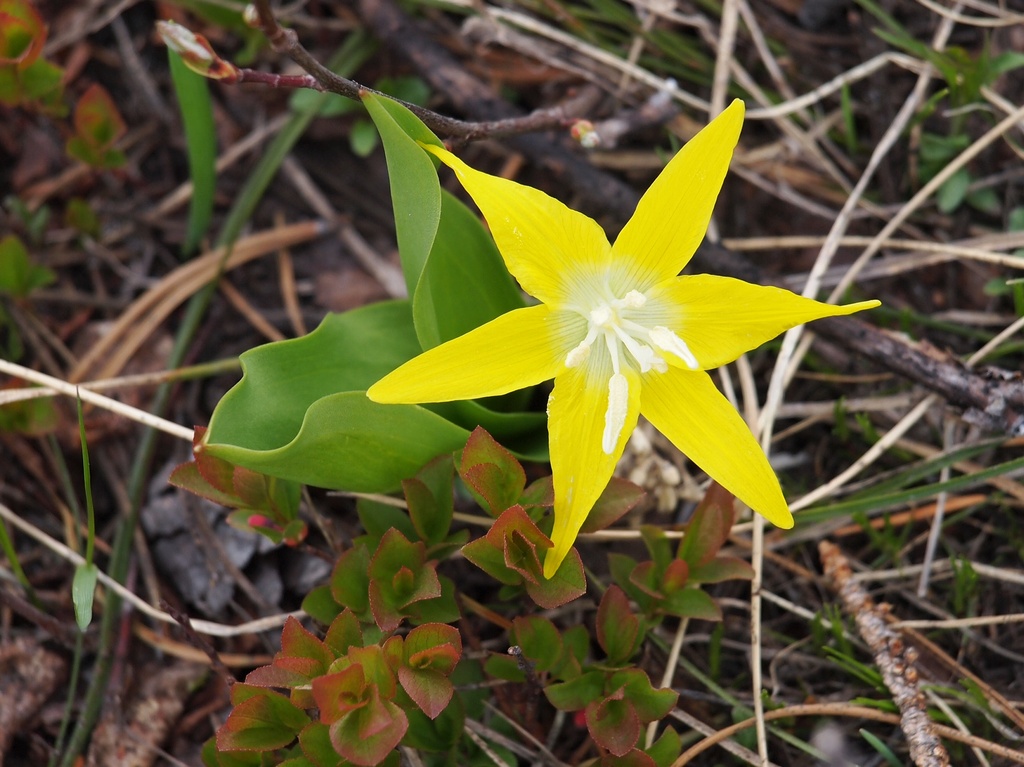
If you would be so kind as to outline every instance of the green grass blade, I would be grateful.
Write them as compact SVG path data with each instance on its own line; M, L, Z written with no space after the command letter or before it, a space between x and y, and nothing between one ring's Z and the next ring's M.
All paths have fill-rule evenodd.
M209 227L213 212L216 177L215 165L216 139L211 99L206 78L188 69L177 54L168 49L168 54L173 83L180 108L188 153L190 175L193 186L186 235L182 250L184 255L190 255L196 248Z

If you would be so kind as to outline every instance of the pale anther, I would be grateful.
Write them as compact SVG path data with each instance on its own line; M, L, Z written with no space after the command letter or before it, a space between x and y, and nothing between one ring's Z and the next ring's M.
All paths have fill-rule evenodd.
M628 413L628 379L620 373L615 373L609 380L609 396L608 405L605 416L605 424L602 442L602 450L609 455L613 455L625 424L626 417Z
M646 303L646 296L642 293L634 289L628 292L622 300L622 306L625 308L630 308L634 309L643 307Z
M590 343L585 340L578 345L567 354L565 361L566 367L571 368L577 367L588 359L591 350Z
M664 326L657 326L652 328L649 335L650 339L659 349L673 354L683 360L686 365L692 369L699 369L700 364L686 343L674 332Z

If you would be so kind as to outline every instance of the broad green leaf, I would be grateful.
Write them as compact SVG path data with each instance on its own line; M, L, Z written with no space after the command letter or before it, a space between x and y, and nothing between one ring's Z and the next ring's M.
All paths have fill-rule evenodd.
M434 241L414 295L413 312L417 335L424 349L428 349L459 336L501 315L525 304L492 239L477 216L447 191L442 190L440 220Z
M370 402L362 391L339 393L322 398L309 408L299 431L292 440L276 448L255 449L229 444L209 444L206 449L216 455L248 468L309 485L360 492L388 492L397 489L401 480L413 475L424 464L441 453L456 450L468 437L467 431L420 407L380 405Z
M396 226L396 233L407 289L410 296L414 295L437 231L441 212L441 193L434 160L417 144L417 140L441 146L441 142L405 107L390 99L367 92L362 95L362 100L382 139L387 161Z
M181 248L185 256L192 252L206 233L213 213L216 176L215 164L217 144L212 111L212 106L207 79L186 67L179 55L167 48L173 84L181 112L188 154L190 178L193 185L185 240Z

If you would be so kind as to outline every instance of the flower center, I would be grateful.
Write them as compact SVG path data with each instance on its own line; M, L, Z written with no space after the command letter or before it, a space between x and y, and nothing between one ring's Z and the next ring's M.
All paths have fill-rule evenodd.
M669 369L663 354L668 353L680 358L690 369L697 369L699 364L687 345L675 332L664 326L649 327L644 321L650 311L644 309L648 297L633 289L621 298L601 298L594 307L581 312L588 322L586 337L566 355L566 367L577 367L588 360L593 345L602 340L610 356L612 371L608 384L608 400L602 444L603 451L609 455L613 453L623 430L628 413L629 391L628 379L622 372L623 365L638 369L641 374L653 370L663 374Z

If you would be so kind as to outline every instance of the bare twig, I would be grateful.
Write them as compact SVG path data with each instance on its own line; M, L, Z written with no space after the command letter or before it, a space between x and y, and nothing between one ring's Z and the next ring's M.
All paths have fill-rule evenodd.
M916 663L918 656L917 650L907 644L887 623L888 605L876 604L862 587L852 579L852 570L838 547L828 541L822 541L819 545L824 572L831 579L843 602L844 608L855 619L859 632L871 649L884 681L901 713L901 726L907 738L912 760L919 767L949 767L949 755L933 728L933 724L928 717L925 698L919 687Z

